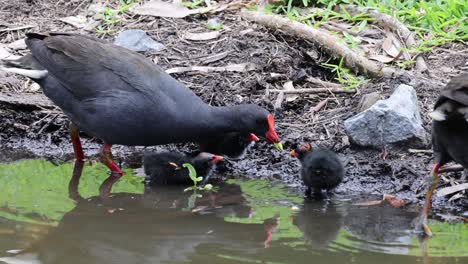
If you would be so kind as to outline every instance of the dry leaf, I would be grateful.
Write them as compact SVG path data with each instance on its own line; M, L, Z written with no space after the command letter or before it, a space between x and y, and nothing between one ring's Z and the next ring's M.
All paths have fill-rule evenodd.
M71 16L57 19L63 22L71 25L77 28L82 28L86 30L91 30L99 23L95 21L88 21L88 20L85 16L79 15L75 16Z
M129 9L134 13L140 15L147 15L159 17L182 18L191 14L188 8L181 5L176 4L168 2L165 2L157 0L152 1L148 2L141 5L134 5Z
M369 59L377 61L384 63L388 63L394 61L395 58L390 57L388 56L376 54L372 55L369 55Z
M399 56L401 52L394 44L394 37L391 35L387 35L387 36L383 42L382 45L382 49L389 55L394 58L400 57Z
M184 38L190 40L200 41L205 40L209 40L217 38L220 36L220 32L218 31L212 31L208 32L198 33L193 33L187 32L184 34Z
M20 58L20 56L14 55L10 53L7 49L8 48L5 48L1 46L0 47L0 61L1 59L14 60Z
M406 201L402 199L392 195L384 194L383 199L385 201L386 201L392 206L396 208L402 207L402 206L406 205L407 202Z
M17 40L13 42L6 45L8 48L17 50L26 49L27 47L25 41L25 39L21 39Z
M328 100L329 99L324 99L315 106L310 109L313 113L320 111L320 109L322 109L326 104Z
M283 84L283 89L287 91L295 90L294 86L292 81L287 81L287 82ZM291 102L295 100L300 97L296 94L287 94L286 93L285 98L287 102Z

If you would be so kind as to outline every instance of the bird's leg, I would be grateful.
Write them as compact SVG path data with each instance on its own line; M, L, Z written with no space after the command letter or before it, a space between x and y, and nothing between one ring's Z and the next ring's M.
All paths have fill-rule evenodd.
M80 196L80 195L78 191L78 187L84 164L84 162L79 160L76 160L74 166L72 177L70 180L68 188L69 198L70 198L76 201L84 199Z
M112 174L105 180L103 182L99 188L99 191L101 199L105 200L108 199L113 185L120 179L120 175L116 175Z
M422 229L425 235L430 236L432 236L432 232L427 223L427 220L431 205L433 193L437 185L439 177L438 172L439 172L440 164L436 163L433 168L431 172L430 179L430 185L426 193L425 203L419 219L417 229Z
M305 194L306 198L311 198L312 191L311 187L306 187L306 189Z
M77 126L71 122L70 123L69 128L69 132L70 134L73 147L74 151L75 159L78 161L83 161L86 159L85 158L80 140L79 134L79 130Z
M101 149L100 156L102 163L103 163L110 169L112 174L119 177L123 175L124 174L121 170L112 159L111 154L111 145L109 144L104 144L102 148Z

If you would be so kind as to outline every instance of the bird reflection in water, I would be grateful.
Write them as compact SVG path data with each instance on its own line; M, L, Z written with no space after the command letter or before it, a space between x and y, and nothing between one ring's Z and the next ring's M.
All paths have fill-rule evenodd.
M271 234L277 227L277 222L269 218L262 224L245 224L225 221L225 217L245 218L252 216L252 208L248 205L238 184L216 184L219 188L217 192L203 192L190 206L191 193L184 191L182 186L161 186L145 189L143 194L127 193L110 193L113 184L118 177L111 176L104 181L100 188L100 196L83 199L78 192L79 180L83 166L83 162L76 162L73 174L69 184L69 196L76 201L76 207L64 215L57 227L30 249L24 250L21 254L32 253L37 254L37 263L161 263L167 261L187 261L200 247L214 245L218 248L246 250L253 253L268 247Z

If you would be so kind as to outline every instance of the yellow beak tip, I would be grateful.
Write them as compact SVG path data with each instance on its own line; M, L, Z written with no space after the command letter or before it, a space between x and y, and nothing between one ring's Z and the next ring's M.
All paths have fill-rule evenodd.
M279 143L274 143L274 147L277 149L282 151L283 150L283 146L281 142L277 142Z

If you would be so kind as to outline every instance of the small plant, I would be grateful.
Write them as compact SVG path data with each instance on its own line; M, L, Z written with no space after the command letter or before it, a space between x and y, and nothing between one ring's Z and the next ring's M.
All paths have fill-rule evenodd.
M223 29L224 26L222 22L217 22L219 23L207 23L207 28L213 30L219 30Z
M358 77L353 74L350 69L343 67L344 62L344 58L342 58L339 63L338 65L329 63L322 63L322 65L326 68L331 69L331 71L336 73L336 75L335 80L336 80L341 84L346 85L342 88L347 89L356 89L366 81L363 77Z
M192 164L186 163L185 163L182 165L185 169L186 167L189 171L189 175L188 175L193 182L194 185L185 189L184 188L184 192L192 190L196 192L197 190L208 191L212 190L213 188L214 187L210 184L207 184L201 187L196 185L203 180L203 177L197 177L197 173L195 169Z
M106 7L104 11L98 15L103 21L103 25L99 26L96 30L97 33L107 34L115 32L116 30L112 28L114 26L121 23L122 21L122 17L121 15L128 11L131 6L137 1L135 0L119 0L119 4L118 8L114 9L109 7Z
M191 9L193 9L201 7L202 3L204 3L204 0L194 0L190 1L185 1L180 3L181 5Z

